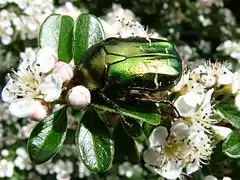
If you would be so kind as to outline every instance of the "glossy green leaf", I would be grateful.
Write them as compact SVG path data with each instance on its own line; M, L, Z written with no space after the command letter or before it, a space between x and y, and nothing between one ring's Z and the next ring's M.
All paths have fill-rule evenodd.
M124 117L124 118L121 122L123 127L127 134L133 137L137 137L141 136L143 132L142 129L141 125L134 119L129 117Z
M135 108L134 106L122 107L118 108L119 112L117 112L114 108L107 105L93 104L91 105L95 107L96 108L105 111L117 113L119 113L124 116L125 116L138 120L149 123L149 124L156 125L160 124L161 120L161 117L156 110L156 106L155 109L153 106L151 109L146 108L148 107L142 108ZM146 109L150 110L148 111L146 111Z
M73 19L69 16L56 14L51 14L53 15L48 16L41 26L40 28L39 35L39 47L44 47L49 46L54 49L57 53L58 57L58 59L63 61L65 62L69 62L72 58L72 45L73 29L74 23Z
M75 64L78 64L80 60L80 57L85 53L87 49L96 43L97 43L103 40L104 38L104 31L100 22L94 15L92 15L85 13L86 14L81 14L76 20L74 25L73 38L73 56Z
M240 112L234 105L234 103L232 99L227 99L229 100L222 101L218 104L215 107L217 111L218 114L224 119L234 126L234 127L239 128L240 128Z
M79 153L84 163L88 168L90 170L94 172L105 172L111 165L113 160L114 148L113 142L110 136L109 132L107 128L101 119L100 119L95 111L90 109L84 115L77 129L76 136L76 142Z
M36 164L40 164L45 162L52 158L60 149L61 148L66 136L67 128L67 123L66 108L63 108L55 112L50 116L44 120L40 121L32 131L30 137L29 137L27 146L30 159Z
M142 127L144 134L148 137L149 137L155 127L156 126L151 125L147 123L143 123Z
M228 156L232 158L240 158L240 132L234 131L227 137L227 138L224 142L222 146L223 152Z
M134 164L138 164L140 160L140 157L138 149L133 138L126 133L121 124L120 124L116 126L113 132L113 136L115 147L115 153L114 155L115 161L123 161L127 160Z

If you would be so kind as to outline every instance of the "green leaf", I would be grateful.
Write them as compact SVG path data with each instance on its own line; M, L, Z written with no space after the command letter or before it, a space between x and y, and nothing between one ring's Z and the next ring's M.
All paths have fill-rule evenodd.
M85 53L88 48L104 39L104 31L100 22L94 15L90 15L90 14L85 13L78 16L78 17L75 22L74 26L73 37L73 56L75 64L78 64L80 60L80 57Z
M66 108L63 108L53 113L52 115L38 123L34 129L32 131L30 137L29 137L27 146L29 155L31 160L32 161L37 164L40 164L45 162L52 158L60 149L62 146L66 136L67 128L67 123Z
M40 28L39 35L39 47L43 48L44 47L49 46L54 49L57 53L58 57L58 59L68 63L72 58L72 43L73 29L74 23L73 19L69 16L56 14L51 14L53 15L48 16L41 26Z
M98 116L96 112L94 110L90 109L84 115L77 129L76 136L76 142L78 150L82 159L84 163L88 168L90 170L94 172L104 172L111 166L113 159L114 150L113 146L113 142L110 137L109 131L105 125Z
M134 164L138 164L140 160L140 157L138 149L133 138L126 133L123 128L121 124L120 124L116 126L113 132L113 136L115 147L115 153L114 155L115 161L121 161L121 162L126 160L129 161Z
M224 142L222 146L223 152L228 156L232 158L240 158L240 132L234 131L227 137L227 138Z
M229 100L222 101L218 104L215 107L217 111L218 114L224 119L234 126L234 127L239 128L240 128L240 112L234 105L234 103L232 99L227 99Z
M141 136L143 132L142 129L141 125L134 119L130 117L124 117L124 118L121 122L123 127L127 134L133 137L137 137Z
M148 138L150 136L152 132L155 127L156 126L153 126L147 123L143 123L142 128L144 133Z
M119 112L117 112L114 108L109 106L110 105L103 104L105 105L99 104L92 104L93 107L97 109L99 109L105 111L116 113L119 113L124 116L130 117L130 118L138 120L149 123L149 124L156 125L160 124L161 121L161 117L159 113L158 115L157 109L156 107L148 106L152 108L147 109L149 108L147 107L143 108L137 108L133 105L134 106L127 106L118 108Z

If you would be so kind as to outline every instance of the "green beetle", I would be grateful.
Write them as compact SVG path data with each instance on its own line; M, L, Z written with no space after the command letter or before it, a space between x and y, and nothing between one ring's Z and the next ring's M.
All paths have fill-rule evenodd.
M76 69L75 72L74 84L80 84L86 87L92 92L102 92L112 99L128 99L145 94L167 90L177 84L181 78L183 66L183 62L172 44L168 41L160 39L149 39L137 37L131 38L109 38L92 46L81 59L81 62Z

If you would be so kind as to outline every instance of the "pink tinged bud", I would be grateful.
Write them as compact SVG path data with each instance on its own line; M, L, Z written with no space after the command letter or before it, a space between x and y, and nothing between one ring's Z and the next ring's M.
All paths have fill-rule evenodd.
M33 110L31 114L30 115L30 119L34 121L40 121L46 118L48 115L49 110L47 106L42 104L40 101L36 101L33 106Z
M53 71L53 73L61 79L62 81L67 83L68 82L72 79L73 75L73 70L72 66L71 66L68 64L64 62L60 61L58 61L57 63L56 61Z
M74 87L70 90L68 91L67 98L68 103L74 108L78 109L83 108L89 105L91 101L91 96L90 91L85 87L80 85L75 87Z

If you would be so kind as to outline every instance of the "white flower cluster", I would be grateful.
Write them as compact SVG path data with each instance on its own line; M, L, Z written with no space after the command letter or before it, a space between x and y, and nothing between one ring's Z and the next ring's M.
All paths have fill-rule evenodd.
M136 177L140 177L140 176L142 172L142 168L138 165L133 165L129 162L126 161L124 162L123 163L119 165L118 170L119 175L124 176L128 178L130 178L134 176L134 177L138 176Z
M76 7L70 2L66 2L65 4L55 9L54 13L65 15L67 15L71 16L74 20L79 16L79 14L86 12L87 12L87 10L82 8L80 9L79 9Z
M224 54L228 55L233 58L237 60L238 60L239 64L240 62L240 42L230 41L232 40L227 40L225 41L217 47L217 51L222 51Z
M224 5L223 0L197 0L196 5L196 6L201 12L206 13L204 14L210 13L211 9L210 8L214 5L217 7L223 7Z
M11 41L12 36L14 32L14 30L12 26L11 21L15 16L16 18L16 14L12 12L8 12L7 10L4 10L0 11L0 33L1 43L5 45L9 44Z
M113 3L112 10L103 17L99 18L103 26L105 32L106 38L111 37L122 37L122 38L138 36L140 37L153 38L159 38L160 36L156 32L150 31L145 27L140 24L135 16L132 11L131 11L127 9L123 9L120 5L116 4L114 4Z
M228 128L213 125L219 121L212 118L214 111L212 103L212 95L218 86L231 86L234 92L239 89L235 79L240 78L239 74L236 75L227 69L226 64L221 63L210 64L212 63L206 63L205 65L201 65L183 75L178 85L173 90L179 94L179 97L175 100L174 105L180 116L179 118L175 118L172 122L169 132L166 127L160 126L154 129L149 138L150 148L144 152L144 159L147 168L154 172L159 174L165 178L170 179L175 179L184 174L183 171L188 175L198 170L201 166L203 164L207 163L210 158L213 147L213 143L212 141L214 134L218 134L223 140L232 131Z
M56 179L59 180L69 180L71 179L71 175L75 172L73 171L77 171L79 178L89 177L90 173L81 160L77 161L75 165L71 160L58 160L55 162L50 162L52 161L39 165L38 164L35 168L38 173L42 175L53 174L55 173L56 175ZM76 164L78 166L78 170L75 170L74 168Z
M29 39L33 39L37 37L38 32L38 28L45 18L53 12L53 1L51 0L33 0L29 1L23 0L6 0L1 4L6 6L6 9L1 10L0 13L0 37L1 41L4 45L8 45L12 42L14 33L18 34L20 35L20 39L24 40ZM17 7L14 8L19 8L22 12L21 14L17 14L13 7L11 10L8 6L8 5L12 3L14 3Z
M37 121L46 118L49 114L51 110L48 105L59 99L65 84L73 77L73 68L68 64L57 60L56 53L50 47L46 47L38 51L37 56L31 48L27 48L25 53L21 53L22 62L19 66L17 71L13 71L13 73L9 75L9 80L7 84L2 91L2 98L4 102L10 103L9 109L11 114L19 118L27 117L31 117L31 119Z
M4 177L8 178L12 177L12 176L14 172L14 166L13 162L9 161L5 159L1 159L0 162L0 178L4 178Z

